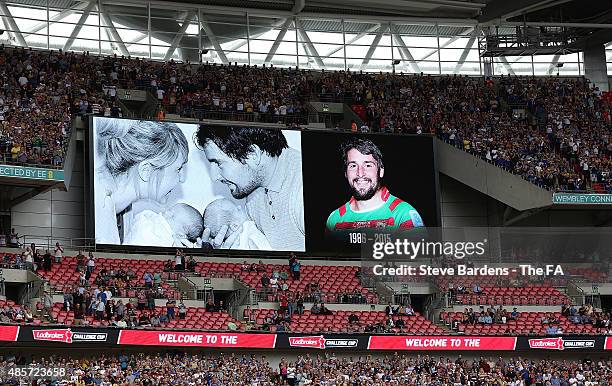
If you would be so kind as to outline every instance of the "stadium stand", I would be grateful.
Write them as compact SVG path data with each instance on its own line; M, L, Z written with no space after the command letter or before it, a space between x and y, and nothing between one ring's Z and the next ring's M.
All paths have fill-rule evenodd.
M612 145L609 136L612 105L582 79L554 79L534 80L518 77L506 77L487 79L462 76L432 76L381 74L360 74L348 72L325 73L316 77L308 72L281 68L207 65L196 66L171 62L164 63L116 57L97 57L83 54L3 48L1 56L11 81L7 95L20 95L19 99L0 100L5 110L3 123L5 159L23 163L62 165L65 138L69 129L69 113L119 116L115 93L117 87L146 89L157 97L163 109L186 117L307 124L305 103L311 94L326 99L345 101L365 112L368 131L400 133L433 134L458 147L551 190L581 190L612 191L610 174ZM519 106L529 111L535 122L526 116L513 116L507 105ZM64 108L53 109L56 115L43 114L45 107L58 104ZM94 80L78 77L78 72L98 74ZM48 127L40 133L27 132L28 127Z
M244 314L241 320L232 318L224 307L214 303L198 307L184 307L179 290L167 281L176 279L182 273L174 270L171 260L156 259L96 257L90 277L85 279L88 257L82 256L64 256L61 263L45 267L40 261L33 269L64 297L64 303L41 300L34 311L17 305L12 301L1 302L0 317L4 323L20 323L192 329L211 330L260 330L274 332L285 331L307 333L371 332L414 335L471 334L489 335L538 334L557 335L559 330L565 333L596 335L606 333L612 329L609 313L596 311L589 305L578 308L571 306L571 300L556 288L535 283L513 287L501 284L496 276L475 276L458 281L452 277L440 276L435 283L446 292L453 304L470 306L463 312L442 311L437 325L413 310L398 306L391 315L383 311L345 310L329 310L324 304L342 303L349 304L379 303L378 297L360 284L357 266L325 266L329 274L321 278L319 265L303 265L298 279L290 276L288 265L256 263L197 262L193 273L208 277L234 277L256 290L258 302L278 304L278 309L264 309L257 305ZM524 305L558 306L558 312L522 311L514 316L507 309ZM4 253L3 267L27 267L19 253ZM584 274L583 279L602 278L601 272L586 268L573 268L573 274ZM276 288L270 288L270 278L278 278ZM156 305L155 299L166 299L166 306ZM268 278L265 289L262 284L262 277ZM186 312L179 318L181 307ZM481 308L475 312L472 306Z
M448 325L453 327L457 331L468 335L472 334L493 335L513 335L517 334L536 335L555 335L570 334L589 335L606 334L609 329L606 325L610 315L600 313L591 313L589 317L586 310L575 311L574 315L579 315L577 319L569 315L565 317L562 312L521 312L516 316L511 316L512 312L491 308L481 312L474 312L471 308L461 312L441 313L440 318ZM490 317L491 321L485 320L486 315ZM586 318L583 323L582 315Z

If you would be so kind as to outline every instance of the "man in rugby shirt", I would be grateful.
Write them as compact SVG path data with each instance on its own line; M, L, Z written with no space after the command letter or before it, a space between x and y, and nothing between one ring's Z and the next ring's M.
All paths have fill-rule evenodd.
M350 200L331 213L327 219L326 228L327 234L337 238L344 236L352 232L370 231L395 233L425 226L421 217L415 208L408 203L393 195L382 183L385 171L382 154L377 145L371 140L354 136L340 147L345 167L345 175L353 195Z

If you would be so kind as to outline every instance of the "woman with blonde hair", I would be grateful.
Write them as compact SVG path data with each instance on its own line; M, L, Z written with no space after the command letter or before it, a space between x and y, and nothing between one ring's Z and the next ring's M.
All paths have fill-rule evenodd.
M187 139L176 124L164 122L106 119L98 119L96 134L97 142L96 151L101 164L96 168L95 185L95 210L96 242L104 244L120 244L123 239L121 235L129 228L129 223L132 216L132 204L138 201L146 201L156 204L165 204L169 195L185 177L185 166L187 162L189 149Z

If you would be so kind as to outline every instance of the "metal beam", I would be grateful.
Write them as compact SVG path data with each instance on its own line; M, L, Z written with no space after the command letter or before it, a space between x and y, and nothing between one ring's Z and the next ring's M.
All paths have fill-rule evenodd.
M26 36L30 34L34 34L47 27L51 24L62 20L73 13L84 9L89 5L86 3L79 3L73 7L66 9L55 15L49 18L49 22L45 21L37 24L30 28L29 28L22 33ZM95 3L95 0L91 1Z
M264 61L265 64L269 64L274 56L278 48L286 33L288 28L291 24L293 22L292 18L287 18L283 24L280 31L276 38L267 55Z
M404 61L408 61L408 63L412 66L413 70L417 74L421 72L419 67L415 60L410 51L403 40L400 34L395 31L392 35L393 39L396 43ZM392 29L395 26L391 26Z
M3 18L13 34L14 34L18 44L23 47L29 47L24 37L14 19L9 9L4 0L0 0L0 11L4 15Z
M102 1L98 0L97 7L98 5L98 11L104 24L107 35L109 35L109 40L113 41L118 44L118 47L122 55L127 57L130 56L129 52L123 41L121 37L117 31L110 17L102 5Z
M221 60L223 64L229 64L229 62L225 54L225 53L212 30L209 25L207 21L201 20L201 26L204 30L208 38L214 47L217 54Z
M441 45L440 44L440 49L446 48L447 47L456 41L467 36L463 36L470 34L474 31L475 27L468 27L463 31L461 32L459 36L456 36L450 39ZM418 60L416 61L418 62L426 60L427 58L436 53L437 53L438 49L433 49L425 55Z
M460 69L462 68L465 61L469 53L475 42L477 36L479 32L479 28L476 28L466 45L466 46L462 52L460 57L455 67L454 72L455 74L459 73Z
M89 16L91 11L96 4L96 3L92 1L88 5L83 12L77 23L74 27L72 32L70 36L66 42L63 47L63 51L69 50L76 39L84 24Z
M449 18L425 17L383 16L361 15L325 12L301 12L300 10L299 15L304 18L322 20L335 20L344 19L345 21L370 22L394 22L398 24L404 23L418 25L430 25L437 22L441 25L475 26L478 22L471 18ZM275 10L247 7L219 6L204 4L196 4L185 1L159 0L149 0L148 3L153 7L161 9L167 9L174 10L182 8L191 8L200 9L204 12L209 12L220 13L226 15L235 15L244 17L245 12L252 16L260 16L268 18L274 17L285 18L292 16L298 12ZM131 5L142 7L142 0L107 0L105 4L122 6Z
M195 11L192 10L188 13L186 18L185 18L181 27L177 32L166 53L163 60L168 61L172 56L174 52L178 46L189 25L191 21L195 16Z
M362 70L366 67L370 60L381 39L384 32L389 28L389 24L387 24L380 27L365 56L360 67L361 71Z
M287 31L288 28L293 21L293 17L287 17L282 24L281 29L269 51L264 61L264 64L269 64L274 56ZM305 0L295 0L294 4L291 10L291 14L294 16L298 14L302 11L305 6ZM297 24L295 27L297 28Z
M544 9L558 6L568 2L575 1L573 0L557 0L553 1L547 0L536 4L522 8L504 15L501 18L501 20L506 20L510 18L524 14L535 12Z
M149 36L147 35L149 34L145 33L137 32L137 35L133 38L128 41L125 41L126 47L128 47L135 44L138 44L139 41ZM148 41L147 43L144 44L148 44Z
M548 75L551 75L556 67L557 63L559 62L560 56L559 54L555 54L551 62L551 64L547 72Z
M243 38L245 39L237 39L235 40L240 40L228 48L227 51L235 51L246 45L248 41L247 38ZM274 23L272 23L270 30L276 28L280 26L284 23L286 19L281 19L281 20ZM269 31L261 32L249 37L249 40L257 39L262 36L266 33L270 31L268 30Z
M563 22L505 22L500 26L533 26L556 27L564 27L587 28L608 29L612 29L612 23L585 23Z
M377 24L367 30L360 33L352 38L348 41L347 40L346 45L348 45L352 44L361 39L367 35L376 31L380 28L381 24ZM344 48L341 44L340 46L332 49L323 56L323 58L327 58Z
M13 207L30 199L40 194L46 193L46 192L51 190L56 187L62 184L60 183L56 183L51 185L46 185L35 187L23 194L14 198L10 202L10 207Z
M481 13L477 18L479 23L483 23L504 20L510 15L518 11L530 9L552 1L553 0L515 0L511 1L505 0L492 0L486 4L486 8L483 9Z
M315 46L314 46L306 32L301 25L299 25L298 30L302 38L303 42L304 45L307 51L310 51L310 55L313 56L315 61L320 69L324 69L325 65L318 53Z
M516 75L514 71L509 63L506 58L502 56L501 58L500 56L500 60L504 66L508 71L511 75Z

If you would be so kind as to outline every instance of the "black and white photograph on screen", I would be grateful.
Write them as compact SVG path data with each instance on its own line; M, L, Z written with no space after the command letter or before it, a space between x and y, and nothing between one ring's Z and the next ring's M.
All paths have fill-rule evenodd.
M305 251L300 132L258 128L234 128L223 126L200 126L193 124L101 118L95 118L93 123L95 228L96 243L103 244L168 247L241 249L242 250Z

